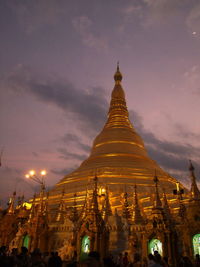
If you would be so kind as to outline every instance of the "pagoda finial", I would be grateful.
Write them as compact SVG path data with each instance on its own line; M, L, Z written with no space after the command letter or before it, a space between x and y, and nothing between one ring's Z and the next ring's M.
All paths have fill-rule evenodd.
M97 196L98 198L98 179L96 173L93 182L94 180L94 186L91 202L91 211L95 213L98 213L99 212L98 203Z
M87 215L88 211L89 211L90 203L89 204L90 200L89 202L90 198L88 189L87 187L86 192L85 199L82 209L80 216L83 218Z
M112 215L112 211L109 197L109 192L108 187L106 187L106 191L105 200L103 208L103 213L102 211L103 215L103 218L107 219L109 215L110 216Z
M128 201L128 195L126 191L125 191L124 195L123 210L122 211L124 219L125 217L128 221L129 220L131 216L130 215L130 209Z
M114 79L116 84L120 83L122 80L122 75L119 68L119 60L117 63L117 69L114 75Z
M165 212L165 214L166 214L169 219L171 215L170 209L167 198L166 193L164 187L163 189L163 208Z
M195 169L193 165L191 160L189 160L190 164L189 168L191 180L191 188L190 192L191 194L191 198L194 200L200 200L200 192L197 185L196 181L196 177L194 171Z
M159 208L163 206L162 205L159 194L158 189L158 183L159 181L156 173L156 169L155 172L154 178L155 188L155 197L154 204L154 208L158 208L159 206Z
M77 208L77 202L76 201L77 195L78 194L74 193L74 201L72 209L70 218L73 223L74 223L78 221L79 216Z
M58 214L57 212L56 220L57 222L65 220L64 219L64 214L65 210L64 197L65 191L63 188L60 201L58 209Z
M14 190L13 195L10 199L8 205L7 214L14 214L14 209L16 194L16 190L15 192Z
M140 209L138 202L137 187L135 183L134 190L134 200L133 209L133 213L132 218L134 223L138 224L139 223L143 223L144 221L144 220L141 214Z

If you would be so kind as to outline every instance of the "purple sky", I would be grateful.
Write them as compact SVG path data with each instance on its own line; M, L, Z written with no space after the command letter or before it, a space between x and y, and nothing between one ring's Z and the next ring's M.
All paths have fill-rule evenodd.
M200 0L101 0L68 1L62 0L6 1L0 1L0 120L1 124L0 145L4 150L0 172L0 196L4 201L15 188L19 194L24 193L27 198L39 189L34 183L25 181L24 174L32 168L37 170L46 169L48 173L45 184L52 186L71 170L76 167L87 157L93 140L104 124L114 82L113 77L118 59L123 77L123 84L131 119L137 131L143 138L150 155L167 171L188 185L188 159L192 159L196 168L196 175L199 182L200 158L200 124L199 120L200 106Z

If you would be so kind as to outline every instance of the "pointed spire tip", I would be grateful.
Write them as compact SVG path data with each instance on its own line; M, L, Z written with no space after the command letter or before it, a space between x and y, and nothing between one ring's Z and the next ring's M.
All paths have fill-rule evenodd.
M117 69L115 73L114 78L115 82L121 82L122 78L122 75L119 69L119 61L117 61Z

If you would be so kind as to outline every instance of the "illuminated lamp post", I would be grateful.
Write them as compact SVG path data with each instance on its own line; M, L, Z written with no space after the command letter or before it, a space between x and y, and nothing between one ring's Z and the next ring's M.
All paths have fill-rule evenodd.
M44 199L45 183L44 178L46 175L46 170L44 170L40 171L39 175L37 174L36 174L35 170L30 170L28 174L27 174L24 176L28 179L30 179L39 184L40 184L41 188L40 195L39 208L39 214L37 217L36 226L35 224L33 239L31 239L30 245L30 249L34 249L38 247L38 243L40 239L40 230L41 222L40 218L44 215Z
M27 174L24 176L28 179L30 179L40 184L41 186L41 192L44 192L45 188L45 186L44 177L45 177L47 173L46 170L42 170L40 173L40 176L37 175L35 171L36 170L30 170L28 174Z
M40 199L42 200L41 210L43 207L43 201L45 188L45 184L44 177L45 177L47 173L46 170L44 170L40 171L40 176L37 175L35 171L36 170L30 170L28 174L27 174L24 176L28 179L30 179L36 182L41 185Z

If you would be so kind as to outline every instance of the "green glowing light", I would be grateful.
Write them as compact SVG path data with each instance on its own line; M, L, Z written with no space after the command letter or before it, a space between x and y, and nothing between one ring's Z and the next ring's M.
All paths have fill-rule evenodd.
M193 236L193 243L194 257L197 253L198 254L200 255L200 234L197 234Z
M149 243L148 247L149 251L149 253L154 254L154 251L158 251L158 252L162 257L163 252L162 248L162 244L160 240L156 239L152 239Z

